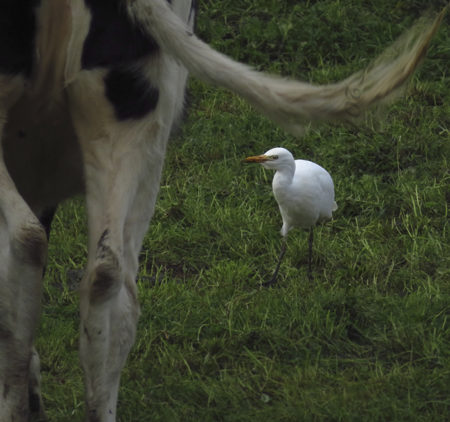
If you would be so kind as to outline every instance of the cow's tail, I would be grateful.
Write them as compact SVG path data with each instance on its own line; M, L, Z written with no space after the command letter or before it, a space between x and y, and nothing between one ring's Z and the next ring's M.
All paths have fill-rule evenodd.
M247 99L250 103L270 118L295 135L302 133L305 123L313 121L348 121L359 117L370 107L385 100L408 80L426 53L430 42L442 20L445 10L436 16L423 17L367 68L354 74L340 82L327 85L317 85L285 79L256 71L214 50L194 35L172 11L166 0L134 0L129 2L129 12L142 28L154 38L162 48L182 63L191 74L205 81L225 87Z

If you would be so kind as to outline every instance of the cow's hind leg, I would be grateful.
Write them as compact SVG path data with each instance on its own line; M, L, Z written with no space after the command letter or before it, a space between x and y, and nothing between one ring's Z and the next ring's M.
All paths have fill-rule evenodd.
M116 420L116 408L121 371L134 341L139 311L137 296L136 275L138 268L138 257L143 237L153 211L158 190L168 134L174 111L172 107L167 114L166 123L159 110L148 113L145 117L119 118L108 99L103 97L102 78L96 78L95 72L81 74L70 90L75 128L79 137L85 169L86 203L89 229L88 259L87 268L80 287L80 359L84 371L87 420L93 422L111 422ZM86 101L84 93L97 94L94 100ZM93 111L88 110L93 104L97 105Z
M33 348L33 341L40 309L40 303L43 268L46 260L47 246L47 237L43 227L18 192L9 174L4 161L2 148L0 148L0 421L11 421L20 422L29 420L31 404L36 414L43 415L39 390L33 389L33 403L30 402L30 386L39 381L37 357ZM7 115L8 105L14 97L20 94L23 81L20 77L0 76L0 135L2 134Z
M80 70L73 72L67 89L75 129L80 142L85 172L86 200L89 230L88 261L86 273L81 283L80 300L80 356L85 378L87 420L93 422L112 422L116 420L116 409L120 375L134 340L139 311L135 278L138 270L138 259L143 237L153 212L159 185L167 141L172 124L181 111L187 72L170 57L163 54L155 45L134 28L132 19L127 22L125 15L121 15L124 44L129 35L135 44L129 52L128 45L123 55L125 61L118 66L115 56L109 57L107 48L99 63L97 56L89 53L103 49L100 40L93 36L85 42ZM104 8L98 8L91 21L91 29L95 27ZM188 15L190 4L180 2L178 8L185 8ZM110 60L110 66L104 65Z
M116 405L121 371L134 340L139 311L135 278L138 268L138 256L143 236L153 210L162 164L161 153L156 154L156 159L146 163L151 168L145 169L141 164L144 152L138 144L126 154L112 149L101 159L97 148L94 161L90 153L86 153L86 175L87 205L89 225L89 250L87 270L81 284L81 309L80 354L85 376L87 415L88 421L114 421L116 416ZM96 146L104 152L110 142L115 143L110 139L96 140ZM151 186L145 190L145 183Z

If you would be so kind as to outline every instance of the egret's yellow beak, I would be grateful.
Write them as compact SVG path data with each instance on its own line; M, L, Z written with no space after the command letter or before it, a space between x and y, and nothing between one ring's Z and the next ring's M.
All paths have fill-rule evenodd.
M252 156L245 158L244 162L251 163L264 163L264 162L272 160L272 157L265 155L260 155L256 156Z

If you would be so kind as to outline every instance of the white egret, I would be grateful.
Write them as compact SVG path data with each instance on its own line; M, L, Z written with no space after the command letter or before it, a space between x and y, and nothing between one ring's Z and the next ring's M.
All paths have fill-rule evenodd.
M317 164L306 160L295 160L292 154L284 148L277 147L269 150L265 154L246 158L244 162L253 163L260 163L264 168L276 171L272 184L273 192L281 213L283 224L280 232L283 237L281 250L275 271L271 279L263 285L271 285L276 283L279 268L286 250L286 239L289 231L295 227L309 229L309 245L308 278L312 280L312 258L313 226L318 223L332 218L332 212L337 209L335 198L333 181L329 173L323 168Z

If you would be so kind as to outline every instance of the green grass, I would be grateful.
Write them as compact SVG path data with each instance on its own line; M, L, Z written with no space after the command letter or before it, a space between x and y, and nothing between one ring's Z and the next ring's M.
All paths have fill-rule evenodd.
M170 145L157 209L144 244L138 281L142 310L137 339L122 377L119 401L119 421L388 421L443 421L450 415L450 232L448 204L450 197L450 82L448 71L450 44L447 16L420 71L413 78L408 95L386 110L384 120L357 127L327 126L310 130L301 140L290 137L230 93L190 81L191 102L185 124ZM197 32L217 49L262 69L320 83L335 81L364 66L432 3L427 1L387 1L329 0L300 2L285 0L202 0ZM82 374L78 364L78 296L67 271L84 267L86 252L86 221L81 200L71 201L61 207L54 222L44 294L43 314L37 344L42 360L45 402L51 421L81 421L83 416ZM285 146L296 156L312 160L327 168L334 178L339 208L333 220L316 230L314 249L314 283L309 283L306 274L307 252L305 232L292 232L277 289L260 289L273 270L280 243L281 218L271 192L272 174L257 166L246 166L241 161L245 156L261 153L274 146Z

